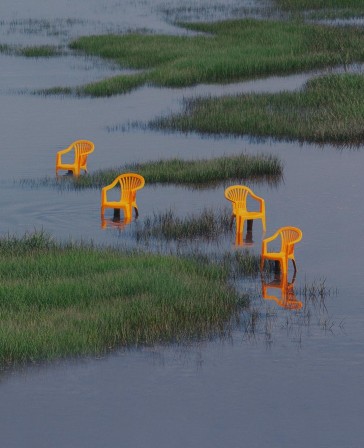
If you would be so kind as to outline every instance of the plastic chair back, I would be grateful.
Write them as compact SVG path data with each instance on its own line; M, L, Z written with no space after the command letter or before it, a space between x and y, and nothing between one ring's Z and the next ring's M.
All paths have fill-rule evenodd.
M127 173L119 176L118 179L120 184L121 190L121 199L120 197L121 202L133 203L136 199L136 191L144 187L145 179L141 175L133 173Z
M228 187L225 191L225 195L226 199L227 199L233 203L233 213L236 214L236 210L238 209L242 211L246 211L247 210L246 206L248 194L253 194L252 190L245 186L237 185Z
M94 150L94 146L93 142L86 140L79 140L75 142L74 141L73 145L75 153L75 162L79 164L78 165L80 169L86 169L87 158L89 154L93 152Z
M287 254L288 258L290 258L295 255L294 254L294 245L302 239L302 232L299 228L293 227L284 227L280 229L279 233L281 237L281 252L283 252Z

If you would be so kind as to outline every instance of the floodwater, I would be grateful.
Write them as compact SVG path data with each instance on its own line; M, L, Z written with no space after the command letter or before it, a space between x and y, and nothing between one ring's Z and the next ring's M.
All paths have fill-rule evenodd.
M278 155L284 163L284 180L275 187L254 183L253 190L267 201L267 236L284 224L302 228L303 239L296 248L298 271L295 285L298 300L305 300L298 292L306 285L325 283L328 293L324 299L309 301L302 310L289 311L261 298L259 282L242 282L241 289L253 293L253 305L260 315L254 333L243 323L227 340L190 342L183 346L158 346L127 351L121 350L103 358L75 360L0 372L0 440L3 447L157 447L281 447L358 448L363 446L364 326L363 276L364 206L362 202L364 153L362 148L352 149L240 138L215 138L137 130L128 126L135 121L145 122L152 118L178 110L184 97L240 91L275 91L300 88L312 74L258 80L231 86L202 86L186 89L141 88L127 95L104 99L33 96L29 90L56 85L77 85L117 73L119 68L95 59L76 57L71 53L55 59L31 59L0 55L1 140L0 187L0 234L22 234L35 229L45 229L58 239L92 240L98 243L123 246L130 237L129 232L110 227L103 231L100 224L100 194L99 190L59 191L45 187L30 189L20 186L20 179L36 179L54 175L55 152L80 137L95 141L96 150L89 159L89 170L132 162L174 157L198 158L241 153L270 153ZM125 31L132 28L146 28L158 32L180 32L167 18L191 11L201 17L228 17L240 8L255 9L259 2L210 2L174 1L163 2L118 0L58 2L3 0L0 6L0 43L21 44L57 43L61 46L76 35L109 30ZM227 206L222 187L195 191L173 186L147 186L137 194L141 218L171 209L182 215L211 207ZM247 250L260 253L261 223L255 223L253 231L254 244ZM223 249L235 251L233 233Z

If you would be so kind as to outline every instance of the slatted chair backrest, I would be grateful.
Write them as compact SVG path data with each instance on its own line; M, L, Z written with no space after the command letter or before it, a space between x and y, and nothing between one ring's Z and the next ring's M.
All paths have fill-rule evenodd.
M145 183L145 179L141 175L133 173L127 173L119 176L118 180L119 180L121 191L121 201L125 202L130 203L134 202L136 198L136 191L144 187Z
M293 227L284 227L280 229L281 243L281 252L287 253L288 257L294 255L294 245L302 239L302 232L299 228Z
M85 166L85 165L87 161L87 156L94 151L94 143L90 141L86 140L78 140L73 143L73 145L75 153L75 162L76 160L79 162L79 166L81 167Z
M233 203L233 212L235 213L236 209L244 211L248 210L247 209L247 198L249 194L252 194L252 192L248 187L239 185L234 185L236 186L231 186L226 189L225 191L225 195L226 199L227 199Z

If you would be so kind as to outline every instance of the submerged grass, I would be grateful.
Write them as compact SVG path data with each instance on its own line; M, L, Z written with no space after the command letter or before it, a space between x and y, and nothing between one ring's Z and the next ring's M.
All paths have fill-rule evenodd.
M0 365L80 355L104 353L116 347L144 344L223 334L230 319L246 301L228 286L229 270L224 266L198 259L154 254L126 253L110 249L98 249L84 245L59 245L40 233L19 238L8 237L0 239Z
M119 175L126 172L135 172L142 175L145 179L147 184L163 183L172 184L180 184L192 186L210 185L230 180L242 181L247 180L262 180L273 183L277 182L281 179L283 172L283 164L276 156L263 154L255 155L240 154L235 156L227 156L211 159L203 159L188 161L178 159L160 160L143 163L136 163L105 170L99 170L77 178L70 176L65 176L58 179L52 178L47 178L40 180L22 179L22 184L29 186L47 185L78 189L89 188L100 188L111 183Z
M215 240L230 231L230 220L231 214L227 210L217 211L210 209L205 209L200 213L192 214L182 217L177 216L172 210L167 211L163 213L155 214L151 217L146 217L140 226L134 228L134 233L137 240L149 240L152 238L168 240L194 240L198 238L206 240Z
M362 2L357 0L276 0L276 4L285 11L294 12L302 12L309 13L309 17L328 18L339 18L360 17L364 16L364 6Z
M61 50L57 47L49 45L38 46L26 47L21 47L2 44L0 47L0 53L11 55L15 55L19 56L39 58L43 57L46 58L51 57L58 56L62 54Z
M42 46L26 47L19 50L20 54L26 57L33 57L37 58L42 57L50 57L59 56L62 52L56 47L48 45L47 45Z
M180 87L204 83L223 83L276 74L283 74L364 60L364 30L360 28L338 28L321 25L306 24L301 21L288 22L249 20L232 20L216 23L183 24L184 28L202 33L196 36L178 36L135 34L119 35L103 35L82 37L71 43L71 48L86 53L115 61L124 67L146 70L143 75L120 76L87 85L77 89L77 93L95 96L106 96L125 92L145 83L168 87Z
M216 98L196 99L188 102L183 113L170 117L159 119L154 122L153 126L170 128L186 132L193 131L212 134L217 133L240 135L246 134L263 137L273 136L279 139L297 140L321 143L329 142L342 145L354 145L363 143L364 133L364 75L345 74L343 75L331 75L310 80L301 91L272 94L246 94Z

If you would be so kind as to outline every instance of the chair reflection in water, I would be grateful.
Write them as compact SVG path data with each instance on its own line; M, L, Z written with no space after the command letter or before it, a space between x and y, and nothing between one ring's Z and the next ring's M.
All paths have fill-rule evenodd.
M65 149L58 151L56 157L56 175L58 176L59 170L67 170L69 174L72 174L79 177L82 169L87 174L87 161L88 155L94 151L94 143L90 141L86 140L77 140ZM72 154L73 150L73 160L66 163L62 160L65 155L69 153Z
M145 181L141 175L133 173L127 173L119 176L109 185L103 188L101 194L101 217L103 220L106 207L107 208L114 208L114 219L117 220L120 216L120 210L123 210L125 221L131 221L133 207L135 211L135 217L137 218L139 214L136 199L136 194L138 190L144 187ZM118 186L120 189L120 199L113 201L108 199L108 192Z
M244 246L251 246L254 244L253 237L253 220L247 220L247 228L245 237L244 239L243 231L241 232L236 232L235 239L235 246L239 247Z
M116 228L121 231L125 229L132 221L132 218L120 218L120 216L117 216L117 212L115 216L111 219L107 219L103 216L101 216L101 229L105 229L109 227L114 228Z
M295 293L294 288L294 284L296 276L296 272L294 272L291 283L288 279L287 275L280 272L276 272L272 281L265 281L263 275L261 276L262 286L262 297L266 300L271 300L275 301L278 305L286 309L294 310L298 310L302 308L303 303L297 299Z
M231 228L235 217L236 223L236 242L239 246L243 241L242 234L244 230L244 224L246 220L248 224L247 234L252 231L252 223L254 219L260 219L262 222L263 232L267 231L266 230L265 204L265 200L258 196L248 187L240 185L229 186L225 191L225 198L232 202ZM259 204L259 210L255 211L249 211L247 205L248 198L250 198Z

